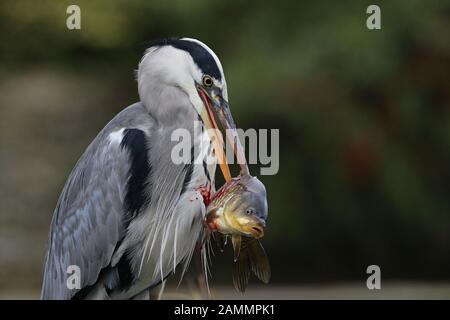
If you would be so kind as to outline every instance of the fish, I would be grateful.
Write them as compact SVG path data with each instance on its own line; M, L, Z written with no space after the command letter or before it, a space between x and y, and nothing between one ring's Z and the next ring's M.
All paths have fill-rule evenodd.
M258 279L265 283L270 281L271 273L270 264L266 253L260 241L264 234L268 212L268 208L265 188L262 182L249 174L245 174L234 178L224 184L215 194L206 209L205 222L208 228L212 233L217 245L222 253L229 237L231 239L234 253L233 264L233 283L236 290L243 293L248 285L251 271L255 274Z
M237 234L258 239L264 237L264 230L268 213L268 209L265 188L261 181L255 177L248 175L242 175L232 179L224 184L214 195L206 209L205 221L210 230L217 231L223 234Z

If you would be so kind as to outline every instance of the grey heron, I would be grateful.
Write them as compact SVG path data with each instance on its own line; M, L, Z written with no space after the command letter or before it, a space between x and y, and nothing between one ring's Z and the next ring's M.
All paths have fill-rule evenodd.
M61 193L51 222L41 296L45 299L131 299L159 284L179 267L184 272L204 231L205 202L209 192L215 192L215 170L218 162L225 177L230 176L223 154L223 140L214 135L205 137L206 129L196 135L193 128L195 120L200 120L203 129L217 128L219 122L235 136L236 128L228 104L227 86L221 64L215 53L207 46L198 40L187 38L176 38L153 42L145 52L137 71L137 82L140 101L127 107L113 118L101 131L88 147L73 169ZM171 150L174 143L171 139L171 133L180 127L192 133L192 147L205 144L216 161L208 162L175 164L171 159ZM80 268L80 288L67 287L68 267L74 265ZM236 156L243 155L240 145L232 144Z

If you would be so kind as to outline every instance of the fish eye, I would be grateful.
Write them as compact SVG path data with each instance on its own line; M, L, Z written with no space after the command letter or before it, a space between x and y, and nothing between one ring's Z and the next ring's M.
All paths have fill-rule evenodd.
M247 215L249 215L253 214L253 209L249 208L246 210Z
M202 81L204 86L209 87L211 87L213 85L213 81L211 77L207 75L204 75Z

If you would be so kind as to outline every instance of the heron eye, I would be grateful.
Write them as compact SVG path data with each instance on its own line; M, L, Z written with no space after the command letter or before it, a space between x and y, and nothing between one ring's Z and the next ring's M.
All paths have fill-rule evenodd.
M211 77L206 75L205 75L202 80L204 86L209 87L211 87L213 85L213 81Z

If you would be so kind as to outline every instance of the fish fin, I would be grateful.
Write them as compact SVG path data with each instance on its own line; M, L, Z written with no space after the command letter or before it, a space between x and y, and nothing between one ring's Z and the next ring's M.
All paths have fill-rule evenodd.
M242 238L240 234L233 234L232 237L232 241L234 252L234 261L235 263L238 259L241 249L241 242Z
M249 258L247 254L244 252L240 254L238 259L233 262L233 284L235 288L238 292L244 293L248 284L250 276Z
M269 283L271 275L271 270L269 261L264 249L261 243L258 239L250 239L247 244L247 249L249 260L250 267L253 273L265 284Z
M224 248L226 244L226 236L221 234L217 232L216 231L213 235L217 246L222 253L224 252Z

